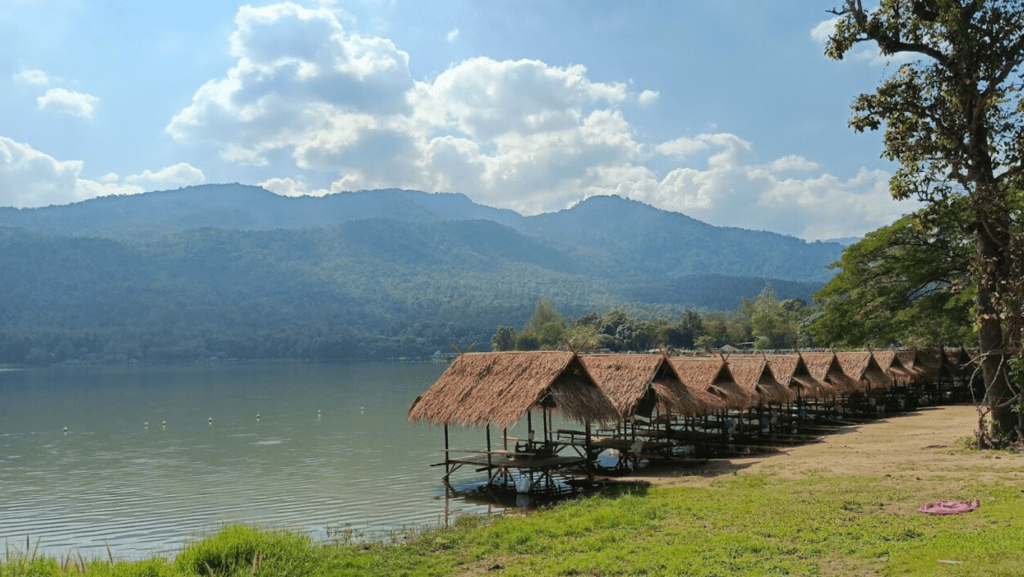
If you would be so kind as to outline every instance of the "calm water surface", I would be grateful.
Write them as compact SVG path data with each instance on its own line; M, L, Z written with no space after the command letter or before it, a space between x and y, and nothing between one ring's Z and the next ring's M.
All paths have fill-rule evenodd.
M352 530L371 538L382 538L390 531L448 522L459 513L488 511L487 507L446 498L440 480L443 468L428 466L442 460L443 430L405 422L410 402L438 379L446 364L395 364L335 365L279 364L203 366L83 367L0 371L0 540L24 550L26 536L44 552L58 557L75 550L87 557L106 557L107 542L117 558L173 557L187 541L210 534L228 522L304 531L321 540L333 539L337 531ZM453 431L453 447L482 445L482 431Z

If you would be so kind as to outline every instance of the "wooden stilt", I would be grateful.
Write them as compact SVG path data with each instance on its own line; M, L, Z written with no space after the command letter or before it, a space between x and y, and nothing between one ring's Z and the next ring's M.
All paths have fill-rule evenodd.
M487 455L487 462L489 470L492 466L492 450L491 443L490 424L486 424L486 429Z
M445 451L444 457L445 459L445 473L444 480L448 480L451 472L450 467L450 460L449 456L450 452L449 441L449 432L448 425L446 422L444 425Z

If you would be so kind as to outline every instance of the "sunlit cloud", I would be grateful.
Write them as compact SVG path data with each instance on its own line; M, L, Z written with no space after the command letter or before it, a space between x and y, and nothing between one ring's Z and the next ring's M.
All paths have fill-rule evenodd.
M59 112L86 119L92 118L100 101L99 97L85 93L68 90L64 88L51 88L37 98L37 102L39 110Z
M12 80L19 84L31 86L45 86L49 83L49 79L47 75L44 71L36 69L22 69L19 72L12 74Z

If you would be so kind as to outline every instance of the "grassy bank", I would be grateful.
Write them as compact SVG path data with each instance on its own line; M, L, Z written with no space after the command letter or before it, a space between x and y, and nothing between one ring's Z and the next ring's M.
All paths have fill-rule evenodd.
M155 559L138 562L40 558L9 548L0 566L0 577L34 575L386 575L723 575L1024 575L1024 484L1020 483L1022 468L983 481L939 476L923 482L915 473L834 477L821 470L794 481L771 473L718 477L699 487L629 486L528 514L494 518L464 517L455 527L416 534L400 545L316 544L301 535L233 526L186 548L172 560ZM981 508L966 515L928 516L915 510L938 491L946 498L982 500Z

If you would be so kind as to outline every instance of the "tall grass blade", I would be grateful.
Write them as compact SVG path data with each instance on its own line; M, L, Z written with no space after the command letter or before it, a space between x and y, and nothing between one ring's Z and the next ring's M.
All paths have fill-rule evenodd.
M115 563L113 555L111 549L109 545L109 541L105 539L105 544L108 555L110 565L113 566Z

